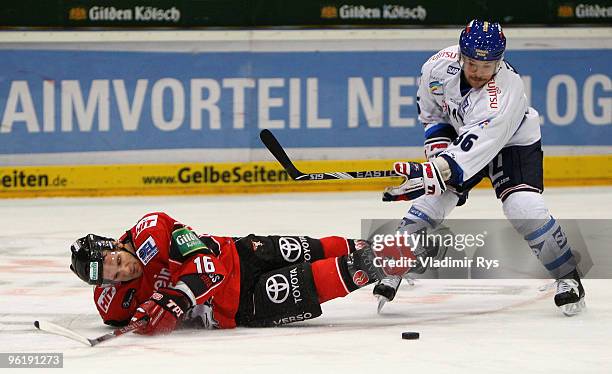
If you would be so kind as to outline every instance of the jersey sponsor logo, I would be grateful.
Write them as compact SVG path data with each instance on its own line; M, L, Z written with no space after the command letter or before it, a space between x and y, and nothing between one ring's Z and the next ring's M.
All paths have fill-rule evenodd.
M303 321L308 319L313 318L312 314L308 312L304 313L301 313L294 316L290 316L281 318L272 322L276 325L279 325L296 322Z
M194 232L185 227L172 231L172 239L174 243L177 247L182 256L185 257L190 254L194 252L199 250L208 249L205 245Z
M150 261L159 251L155 241L152 236L149 236L147 240L141 244L141 246L137 249L136 254L143 264L147 265Z
M448 74L455 75L460 71L460 68L458 67L452 66L448 66L447 71Z
M97 301L97 304L104 313L107 313L111 303L113 299L117 292L116 288L113 286L109 287L104 288Z
M266 292L269 299L271 301L274 303L279 304L283 303L288 297L290 292L289 281L283 274L277 274L270 277L266 280Z
M130 288L125 295L122 302L122 308L127 309L130 307L131 303L136 292L136 289L134 288Z
M429 87L430 91L433 95L442 95L443 93L443 83L439 81L433 81L429 83Z
M301 246L297 239L290 237L279 237L279 247L282 257L288 262L295 262L300 258L302 250Z
M261 246L263 246L263 243L260 241L253 241L251 242L252 248L252 249L254 252L258 250L257 249Z
M457 60L458 58L458 54L457 52L445 51L440 51L435 55L431 57L428 61L431 62L438 60L440 58L446 58L452 60Z
M465 113L465 112L470 105L471 104L469 98L469 96L467 96L462 102L460 106L460 111L461 113Z
M171 278L171 274L168 268L162 268L159 273L154 275L153 277L155 280L153 287L154 285L154 290L158 290L158 289L170 286L171 282L170 280Z
M359 287L364 286L369 280L367 273L362 270L358 270L353 276L353 283Z
M305 236L299 236L300 243L304 252L304 260L309 262L311 260L310 245Z
M136 225L135 228L136 233L135 238L137 238L142 231L146 229L151 227L155 227L157 225L158 215L151 215L141 219Z
M299 280L297 270L295 267L289 271L290 275L291 293L294 299L294 304L297 304L302 301L300 288L299 287Z
M486 88L489 98L489 107L492 109L498 109L498 95L501 94L501 88L500 90L498 86L497 88L494 78L487 83Z

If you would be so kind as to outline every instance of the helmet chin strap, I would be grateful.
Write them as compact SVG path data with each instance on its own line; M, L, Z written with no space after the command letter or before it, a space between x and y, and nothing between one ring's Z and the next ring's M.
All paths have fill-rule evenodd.
M140 259L132 252L126 249L122 248L121 248L118 250L124 251L128 253L133 257L140 263ZM128 243L134 251L136 251L133 244L131 242L129 243ZM123 243L124 245L127 243Z
M503 53L499 60L497 60L496 68L495 70L495 74L497 74L501 69L501 63L503 62L504 58Z

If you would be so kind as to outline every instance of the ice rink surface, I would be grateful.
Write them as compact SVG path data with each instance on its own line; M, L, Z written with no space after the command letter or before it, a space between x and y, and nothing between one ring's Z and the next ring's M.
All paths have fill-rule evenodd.
M584 280L588 308L586 313L570 318L564 317L553 304L553 290L540 290L547 280L420 280L413 287L403 286L396 300L378 316L371 286L323 305L324 315L318 319L277 328L220 330L214 331L182 330L163 337L143 337L131 334L91 348L59 336L46 334L34 328L33 321L39 319L55 322L93 338L110 331L100 320L92 300L92 289L81 282L69 271L69 245L77 238L89 232L117 237L147 212L164 211L201 233L237 236L249 234L297 234L317 237L332 235L359 237L361 218L401 218L409 205L405 203L382 203L377 192L354 193L280 194L216 196L93 198L0 200L0 352L64 352L64 369L55 369L50 372L107 373L240 373L244 372L279 373L367 372L372 373L612 373L612 280ZM551 212L558 218L612 218L612 188L547 189L545 197ZM504 218L501 206L491 190L475 190L466 206L455 209L449 218ZM402 331L419 331L420 340L401 340ZM517 250L530 251L526 244L519 243ZM28 370L0 369L0 372L24 372ZM35 374L50 370L34 369Z

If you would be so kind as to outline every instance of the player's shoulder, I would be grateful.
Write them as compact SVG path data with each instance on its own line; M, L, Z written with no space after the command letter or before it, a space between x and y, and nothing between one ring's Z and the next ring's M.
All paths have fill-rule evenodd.
M460 68L458 63L459 57L459 45L454 45L443 49L439 51L433 55L427 60L423 66L423 69L426 69L436 71L443 70L447 70L449 66L455 66L451 69L451 74L454 75L459 72Z
M429 58L422 68L421 73L421 79L424 79L431 88L432 86L436 87L441 86L455 78L459 77L461 69L458 60L458 46L451 46L440 51Z
M157 211L155 212L151 212L147 213L141 217L136 225L137 226L143 224L141 225L146 225L148 226L154 223L156 224L159 220L166 221L174 222L175 220L166 213L161 211Z
M167 231L171 229L179 222L174 219L167 214L163 212L152 212L146 214L141 218L137 222L131 229L131 238L135 241L141 237L143 233L147 232L150 233L157 230Z
M481 95L487 97L488 107L492 110L496 110L500 107L502 102L508 103L517 102L526 95L523 82L519 75L514 70L510 69L502 62L502 66L497 74L485 85L481 91Z
M462 105L464 113L464 122L471 122L494 118L500 115L515 111L524 111L523 105L525 105L524 96L524 90L522 85L522 81L511 81L502 75L499 74L494 77L481 88L477 90L472 90L464 102L465 109ZM467 121L469 117L472 121Z
M508 87L514 89L514 91L519 90L523 91L523 84L522 80L520 76L510 64L505 61L502 61L499 70L494 79L497 86L500 87Z

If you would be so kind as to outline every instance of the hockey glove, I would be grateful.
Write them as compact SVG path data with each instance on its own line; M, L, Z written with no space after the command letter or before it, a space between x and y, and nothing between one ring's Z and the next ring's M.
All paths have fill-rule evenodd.
M430 161L437 156L442 152L447 149L451 142L451 139L446 137L434 137L436 138L426 139L424 145L424 151L426 159Z
M436 165L432 162L419 163L413 162L394 162L394 169L397 174L402 176L406 179L399 187L389 187L385 189L382 201L410 201L426 194L435 196L440 195L446 190L446 186Z
M148 317L149 322L146 326L136 332L144 335L167 334L175 330L179 323L185 311L191 306L191 302L182 292L167 288L163 288L156 292L146 301L137 308L132 320L135 321Z

